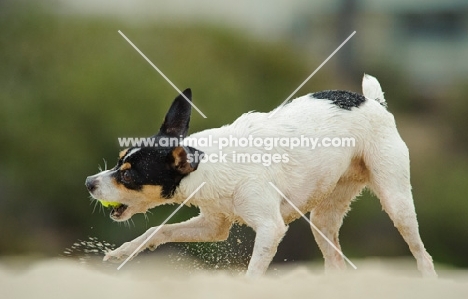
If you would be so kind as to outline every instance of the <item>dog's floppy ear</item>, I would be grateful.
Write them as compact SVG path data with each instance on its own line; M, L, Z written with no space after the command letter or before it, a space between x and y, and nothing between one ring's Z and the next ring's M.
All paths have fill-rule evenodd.
M176 97L166 115L163 123L161 126L157 136L161 136L180 137L184 138L187 134L189 126L191 111L191 105L188 101L192 101L192 96L191 89L187 88L181 94Z
M203 152L194 148L185 146L178 146L173 149L171 153L169 153L169 157L170 165L176 170L182 174L187 174L196 170L204 154Z

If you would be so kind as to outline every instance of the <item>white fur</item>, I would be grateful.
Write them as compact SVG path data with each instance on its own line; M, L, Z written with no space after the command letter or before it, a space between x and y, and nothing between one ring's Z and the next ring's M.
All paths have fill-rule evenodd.
M98 199L105 198L112 198L116 200L120 200L121 194L118 189L115 188L115 184L112 183L112 176L114 172L113 170L106 170L94 175L89 177L89 180L95 181L99 186L93 194L93 197Z
M318 147L314 150L299 147L292 150L284 147L276 147L269 151L262 148L244 148L228 147L223 149L228 163L201 163L198 169L182 180L175 195L180 203L201 184L207 182L189 202L200 208L200 215L186 222L164 226L149 242L147 246L152 249L165 242L214 241L226 240L233 221L247 224L256 231L255 245L247 274L254 276L264 273L276 252L276 248L287 230L287 224L300 216L271 186L270 181L276 186L304 213L311 212L311 220L339 249L338 232L351 201L367 186L379 197L383 206L409 246L418 263L418 267L425 276L436 276L432 260L421 241L411 192L408 149L397 131L393 116L382 105L385 101L378 81L373 77L366 75L363 81L363 93L367 99L363 104L350 110L342 109L323 99L311 99L309 95L298 98L283 107L279 107L271 119L268 113L251 112L243 115L230 125L193 134L192 139L212 136L213 140L231 135L237 137L291 137L303 135L316 138L333 137L353 137L356 141L356 147ZM289 163L277 163L267 167L259 163L234 163L230 157L234 153L288 154ZM321 236L314 232L315 239L323 253L327 270L346 268L344 260ZM105 259L126 257L157 228L151 228L143 235L107 255ZM216 144L212 147L197 147L208 155L220 153Z
M370 75L366 74L365 74L362 82L363 94L366 98L374 100L375 100L386 107L386 104L383 91L382 90L379 83L376 78Z

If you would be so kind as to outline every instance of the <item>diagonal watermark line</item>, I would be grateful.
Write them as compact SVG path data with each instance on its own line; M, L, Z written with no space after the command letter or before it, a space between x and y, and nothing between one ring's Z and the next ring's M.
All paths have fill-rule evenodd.
M316 230L341 256L355 269L357 269L357 267L344 255L340 249L339 249L314 225L300 210L285 196L272 182L269 182L270 185L288 202L301 216L304 219L310 224L312 228Z
M120 270L137 252L139 252L142 247L163 227L161 226L165 225L189 200L205 185L206 182L203 182L200 186L187 197L160 225L145 239L145 241L140 244L134 251L116 270Z
M203 118L207 118L201 111L198 107L197 107L177 88L175 84L173 84L171 80L157 67L133 44L119 29L118 32L135 50L153 67L179 94L181 94L187 101Z
M311 75L310 74L303 83L291 93L287 99L281 103L281 105L271 113L268 117L269 118L273 117L273 115L285 105L302 87L304 85L326 64L347 42L355 35L356 31L354 31L351 35L346 38L321 64L313 71Z

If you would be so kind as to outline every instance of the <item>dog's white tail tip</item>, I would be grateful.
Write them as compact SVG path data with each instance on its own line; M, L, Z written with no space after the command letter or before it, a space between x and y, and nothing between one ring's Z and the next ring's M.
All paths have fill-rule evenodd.
M375 100L385 107L386 107L386 102L384 96L384 94L378 81L376 78L370 75L366 74L364 74L362 84L363 94L366 98L370 99Z

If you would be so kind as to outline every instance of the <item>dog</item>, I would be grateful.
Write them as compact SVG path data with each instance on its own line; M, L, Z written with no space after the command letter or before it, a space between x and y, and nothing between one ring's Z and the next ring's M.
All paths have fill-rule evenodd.
M150 228L142 235L105 255L104 260L122 260L132 254L155 230L159 229L140 250L153 249L166 242L213 242L226 240L233 222L245 224L253 228L256 233L253 251L246 274L251 277L264 274L276 252L278 245L287 231L287 225L305 213L310 212L310 221L324 234L311 230L323 255L326 272L347 268L344 259L336 249L341 249L338 237L340 228L353 200L366 186L379 198L383 207L408 245L423 276L436 277L433 263L421 240L411 190L408 148L398 133L393 115L387 110L383 92L377 79L365 74L362 82L363 94L336 90L318 92L297 98L268 113L252 112L244 114L230 125L206 130L187 136L191 112L192 95L189 88L175 98L158 133L152 136L156 146L130 147L120 152L117 165L112 169L87 177L85 185L93 198L117 203L109 216L116 221L125 221L137 213L144 213L150 209L163 204L180 204L201 185L205 183L187 203L199 207L199 215L184 222ZM199 144L195 147L185 144L185 140L200 140L207 137L213 140L251 138L274 138L278 141L307 136L312 136L323 141L341 137L353 138L355 146L327 147L301 147L275 146L268 149L252 146L241 147L239 143L226 145L221 153L217 144ZM262 163L236 160L236 154L268 156L276 155L276 163L266 166ZM160 146L167 137L180 140L169 146ZM219 155L219 161L202 159ZM324 236L334 244L335 248L328 243Z

